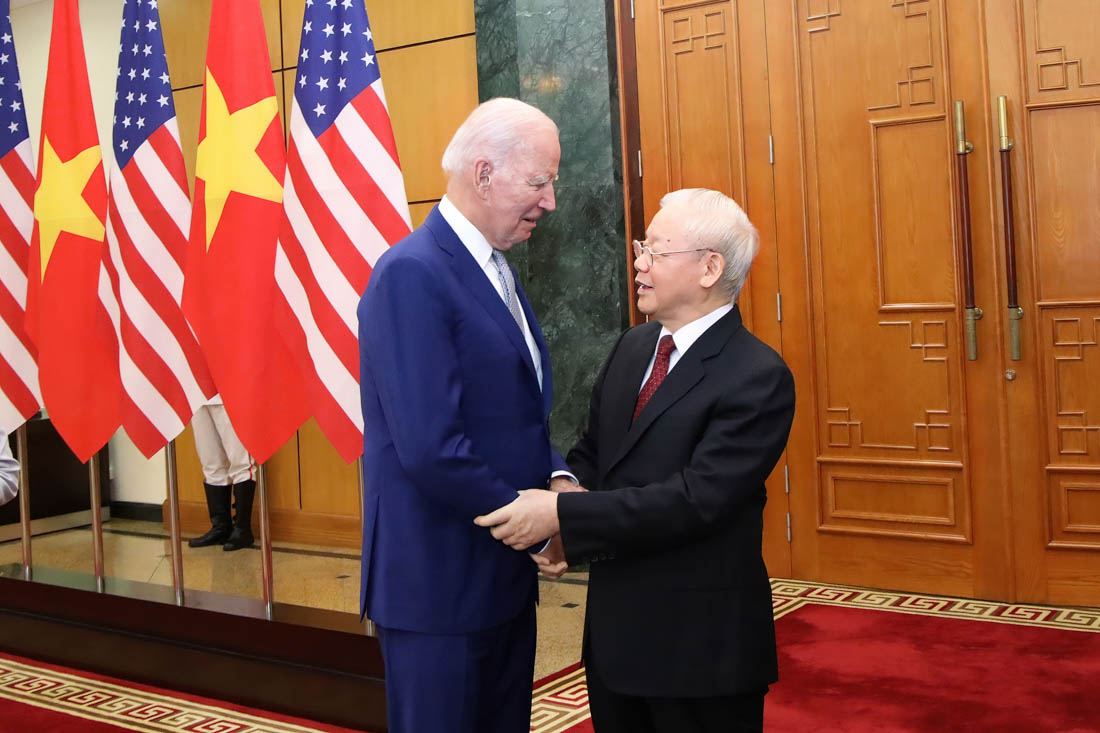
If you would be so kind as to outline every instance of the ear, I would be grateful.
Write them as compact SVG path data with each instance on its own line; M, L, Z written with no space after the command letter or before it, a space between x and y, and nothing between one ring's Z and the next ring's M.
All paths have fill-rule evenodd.
M475 163L473 169L474 178L473 182L474 190L479 198L486 199L490 188L493 169L492 162L486 159L478 159Z
M718 282L721 277L725 265L724 258L720 253L713 251L709 251L704 258L704 268L703 273L700 277L700 285L707 289L714 287Z

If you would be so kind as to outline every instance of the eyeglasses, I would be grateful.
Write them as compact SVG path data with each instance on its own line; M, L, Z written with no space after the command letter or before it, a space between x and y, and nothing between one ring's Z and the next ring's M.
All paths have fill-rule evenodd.
M714 251L710 248L697 248L689 249L655 252L647 245L634 239L633 244L633 251L636 259L641 258L644 254L646 258L647 269L653 267L655 257L683 253L703 251Z

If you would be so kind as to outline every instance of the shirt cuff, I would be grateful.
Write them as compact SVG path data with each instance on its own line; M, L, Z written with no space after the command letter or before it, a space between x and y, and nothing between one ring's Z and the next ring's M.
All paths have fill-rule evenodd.
M551 542L552 538L548 538L542 546L536 551L533 547L528 549L528 554L541 554L547 550Z
M563 470L557 470L552 473L550 479L561 477L567 478L575 484L578 485L580 484L579 480L571 472ZM548 483L549 486L549 480Z

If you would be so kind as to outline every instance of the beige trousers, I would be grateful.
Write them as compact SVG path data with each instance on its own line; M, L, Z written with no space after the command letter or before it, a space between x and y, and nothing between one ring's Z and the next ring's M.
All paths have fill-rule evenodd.
M208 484L220 486L231 485L256 478L256 464L238 438L230 422L224 406L220 404L201 406L192 419L196 448L203 468L204 480Z

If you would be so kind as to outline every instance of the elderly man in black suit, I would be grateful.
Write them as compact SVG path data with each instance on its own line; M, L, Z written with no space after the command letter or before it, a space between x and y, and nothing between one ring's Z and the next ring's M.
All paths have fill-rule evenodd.
M594 386L587 430L566 459L585 491L556 479L555 491L525 490L515 502L475 520L512 547L526 547L559 533L565 557L536 557L545 574L561 574L568 563L591 561L584 647L592 717L597 733L661 731L679 733L762 729L764 694L778 676L770 586L761 551L765 481L784 451L794 412L794 379L780 356L745 329L735 303L758 247L758 234L738 204L716 190L690 189L666 194L642 242L635 242L639 310L652 320L625 332L615 345Z

